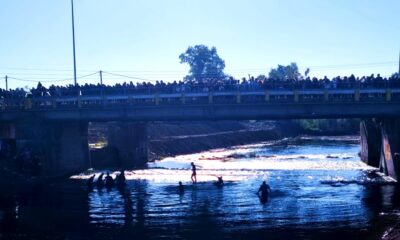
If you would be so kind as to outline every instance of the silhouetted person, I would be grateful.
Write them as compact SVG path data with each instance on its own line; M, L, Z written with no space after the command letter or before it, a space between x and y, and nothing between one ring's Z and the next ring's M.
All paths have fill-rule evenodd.
M181 181L179 181L179 186L178 187L179 193L181 196L184 192L184 187Z
M192 172L191 179L193 183L197 183L196 171L196 167L193 162L191 162L192 170Z
M103 177L103 175L105 174L101 173L98 178L96 182L96 186L99 188L102 188L104 186Z
M126 182L125 173L124 175L124 170L121 170L119 174L116 177L116 183L118 187L122 187L125 186Z
M264 202L268 201L269 194L271 190L270 186L264 181L263 182L259 189L257 193L258 193L261 201L261 202L265 203Z
M95 174L93 174L87 181L87 183L86 181L87 187L88 189L92 189L94 185L94 180Z
M222 176L217 176L217 180L218 178L217 182L213 183L217 186L220 187L222 187L224 183L223 180Z
M107 171L107 174L105 178L105 185L108 189L109 188L113 187L115 182L114 181L114 180Z

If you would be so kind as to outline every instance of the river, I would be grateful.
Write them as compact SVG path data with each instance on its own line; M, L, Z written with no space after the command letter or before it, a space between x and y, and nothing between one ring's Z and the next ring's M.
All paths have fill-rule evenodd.
M359 160L359 145L355 137L305 137L215 150L163 159L150 164L148 169L125 172L128 184L124 190L95 189L87 191L84 181L90 174L72 176L70 182L16 189L8 189L0 195L0 239L206 239L341 239L380 239L384 231L398 222L400 192L391 179L378 174ZM256 193L264 179L272 188L268 203L261 203ZM198 168L198 183L194 185L190 180L190 162L195 163ZM225 186L217 187L213 183L217 180L216 176L223 176ZM181 180L186 188L183 194L179 194L177 184Z

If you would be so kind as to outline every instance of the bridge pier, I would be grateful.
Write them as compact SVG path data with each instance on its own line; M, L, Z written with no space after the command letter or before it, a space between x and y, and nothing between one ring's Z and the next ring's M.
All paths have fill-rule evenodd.
M379 167L382 172L391 177L397 180L400 180L400 119L386 118L382 120L363 120L360 125L361 143L361 149L360 156L362 161L371 166L375 167Z
M400 180L400 119L385 119L382 121L381 134L382 144L380 158L380 168L388 175L397 180Z
M381 128L379 123L372 119L365 119L360 122L360 128L361 146L360 157L363 162L370 166L379 167L382 141L381 140Z
M16 151L15 130L15 125L12 123L3 123L1 124L0 125L0 161L2 165L7 164L8 164L7 159L11 159L15 155Z
M148 160L148 150L147 127L147 123L139 122L132 123L126 122L112 122L114 123L109 123L108 128L107 137L108 147L114 148L118 150L119 159L122 165L121 167L127 168L136 167L142 167L146 165Z
M84 122L68 122L46 123L40 122L33 123L21 123L16 126L16 136L17 151L18 153L38 157L42 165L43 172L47 174L58 173L65 173L84 170L90 167L89 159L88 136L88 123Z

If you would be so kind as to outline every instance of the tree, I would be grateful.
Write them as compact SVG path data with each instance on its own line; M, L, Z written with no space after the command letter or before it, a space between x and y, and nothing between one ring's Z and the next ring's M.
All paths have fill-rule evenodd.
M293 62L289 65L285 66L281 65L278 65L278 67L274 69L274 68L270 70L269 74L269 78L273 79L282 80L290 80L288 79L295 80L299 80L301 79L301 75L298 68L297 64Z
M226 77L223 71L225 67L225 62L219 56L215 47L213 47L210 49L204 45L196 45L194 46L189 46L187 50L179 56L180 63L185 63L189 64L190 68L189 73L185 78L185 80L194 80L200 82L206 82L212 79L225 79Z

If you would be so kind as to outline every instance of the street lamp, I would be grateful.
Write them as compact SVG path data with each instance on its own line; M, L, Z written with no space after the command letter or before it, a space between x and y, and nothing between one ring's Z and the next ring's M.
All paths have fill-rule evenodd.
M72 29L73 45L73 54L74 70L74 84L76 87L77 83L76 68L76 62L75 45L75 38L74 21L74 11L73 0L71 0L71 4L72 18Z

